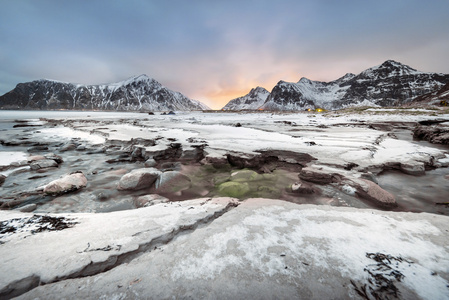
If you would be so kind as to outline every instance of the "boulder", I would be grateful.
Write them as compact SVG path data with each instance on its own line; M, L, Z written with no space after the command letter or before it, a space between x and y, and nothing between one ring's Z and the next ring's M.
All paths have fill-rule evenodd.
M33 170L37 170L45 168L56 167L58 166L58 164L55 160L51 159L41 159L43 160L39 160L33 161L30 165L30 169Z
M118 187L119 190L137 190L145 188L149 188L157 179L161 175L160 171L154 168L142 168L140 169L136 169L122 176L119 182Z
M30 212L34 211L37 207L38 206L34 203L30 204L28 204L21 207L19 209L20 212Z
M60 150L58 151L62 152L76 149L77 145L73 143L68 143L64 145L60 148Z
M157 163L153 158L150 158L146 160L144 164L146 168L154 167L158 164Z
M246 195L250 190L248 183L244 182L245 183L229 181L231 182L226 182L219 185L218 190L219 194L223 196L238 198L240 198Z
M168 171L161 174L156 181L155 187L157 192L172 193L178 192L187 189L191 187L191 182L190 178L183 174L178 171Z
M377 205L382 207L389 208L396 207L397 205L394 195L383 189L375 183L371 181L363 179L359 179L354 187L357 191L356 190L356 194L363 198L372 202Z
M161 196L157 194L151 194L147 195L141 196L134 200L134 205L138 208L150 206L157 204L164 203L168 202L169 200L168 198Z
M57 195L75 191L87 185L87 179L82 172L76 172L64 176L47 184L43 189L44 193L53 195Z

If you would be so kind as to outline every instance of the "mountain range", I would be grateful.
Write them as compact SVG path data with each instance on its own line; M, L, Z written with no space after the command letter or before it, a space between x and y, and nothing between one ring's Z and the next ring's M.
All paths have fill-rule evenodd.
M188 98L179 92L175 92L163 86L155 80L145 75L139 75L120 82L100 85L83 85L43 79L25 83L20 83L11 91L0 97L0 109L37 109L42 110L57 109L80 110L109 110L132 111L158 111L179 110L183 111L202 110L210 109L201 102Z
M340 78L330 82L314 81L303 77L297 82L279 81L271 92L261 87L253 88L247 95L231 100L224 106L222 110L271 110L290 111L320 108L331 110L354 106L378 106L441 105L442 101L449 102L448 95L449 74L422 72L393 60L388 60L380 65L368 69L357 75L349 73ZM0 109L33 109L46 110L53 109L86 110L152 111L159 111L178 110L182 111L205 110L210 109L206 105L165 87L155 80L145 75L139 75L117 83L97 85L83 85L44 79L18 84L14 89L0 97Z
M319 108L330 109L339 109L351 106L400 106L412 103L417 97L438 91L449 82L449 74L420 72L408 66L392 60L387 60L383 64L368 69L357 75L349 73L338 79L330 82L313 81L303 77L297 83L291 82L279 81L268 96L265 92L255 95L255 88L249 94L239 98L231 100L223 109L243 110L248 109L273 110L299 110ZM261 105L257 107L256 103Z

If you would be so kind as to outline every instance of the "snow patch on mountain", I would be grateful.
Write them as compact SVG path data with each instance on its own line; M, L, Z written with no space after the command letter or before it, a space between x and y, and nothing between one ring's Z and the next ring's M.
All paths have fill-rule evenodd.
M261 87L257 87L252 89L247 95L234 99L228 102L223 108L223 110L256 110L264 104L268 97L270 93L265 88Z

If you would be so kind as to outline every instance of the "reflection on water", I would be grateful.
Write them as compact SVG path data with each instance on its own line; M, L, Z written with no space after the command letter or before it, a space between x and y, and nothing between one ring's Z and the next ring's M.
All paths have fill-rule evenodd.
M409 175L396 171L387 171L378 176L378 182L381 187L395 195L399 206L397 210L403 211L422 212L428 212L449 215L449 208L445 205L439 205L435 203L449 202L449 180L444 177L449 174L449 168L441 168L431 171L427 171L425 176L416 176Z

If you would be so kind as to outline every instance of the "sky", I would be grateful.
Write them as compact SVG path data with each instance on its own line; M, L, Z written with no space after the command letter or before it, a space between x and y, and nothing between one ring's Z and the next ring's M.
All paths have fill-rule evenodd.
M200 101L214 109L220 109L231 99L247 94L254 87L261 86L270 91L280 80L296 82L302 77L322 81L332 81L349 72L357 74L391 58L421 71L449 73L449 0L443 0L268 0L157 0L0 0L0 95L12 90L17 84L43 78L83 84L96 84L116 82L141 74L147 74L168 88Z

